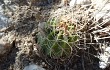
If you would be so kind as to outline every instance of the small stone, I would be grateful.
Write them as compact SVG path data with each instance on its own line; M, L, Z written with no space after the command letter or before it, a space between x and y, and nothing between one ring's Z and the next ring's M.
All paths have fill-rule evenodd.
M35 64L31 64L27 66L22 70L45 70L45 69Z
M110 47L107 47L105 50L106 53L107 51L110 55Z
M45 66L45 62L42 62L42 65Z
M28 43L28 46L32 47L33 44L32 43Z
M107 66L108 65L104 62L99 62L99 67L103 69L105 69Z

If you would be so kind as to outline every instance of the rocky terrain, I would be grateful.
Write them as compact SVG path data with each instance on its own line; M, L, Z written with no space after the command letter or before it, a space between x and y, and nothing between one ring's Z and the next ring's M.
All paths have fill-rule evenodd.
M0 3L0 70L110 70L109 64L110 62L109 58L110 56L110 44L109 46L110 38L110 18L109 20L110 14L110 1L108 0L100 0L97 5L97 3L93 0L91 2L88 0L77 0L75 3L75 0L70 0L67 5L53 0L53 2L48 0L48 2L46 2L41 0L33 2L24 0L24 2L20 0L1 0ZM54 46L53 44L58 43L60 42L57 42L53 43L49 42L54 40L58 41L56 36L60 35L60 31L65 32L63 34L64 36L73 35L77 35L78 39L74 40L72 47L66 49L67 50L69 50L69 55L67 51L67 57L65 57L66 54L64 53L64 55L56 51L57 50L59 50L59 49ZM41 47L41 46L47 44L50 35L52 34L47 34L49 31L46 32L46 29L51 31L53 25L53 29L57 32L59 31L54 37L55 37L55 38L49 41L48 45L56 48L52 50L57 49L54 52L57 54L52 54L50 49L46 50L46 51L51 53L44 53L46 49ZM65 49L64 47L62 51L61 49L60 51L65 53ZM64 45L60 44L65 47L65 42L64 43L63 41ZM46 38L47 42L44 41ZM74 26L73 28L68 28L71 27ZM64 38L66 42L67 37L66 39ZM66 46L68 46L68 42Z

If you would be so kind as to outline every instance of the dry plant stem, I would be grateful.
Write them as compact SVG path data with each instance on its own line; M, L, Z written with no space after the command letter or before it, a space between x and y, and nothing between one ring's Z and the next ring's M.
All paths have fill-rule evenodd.
M85 70L85 66L84 63L85 65L84 60L84 56L83 54L81 60L82 58L82 64L83 70Z
M104 26L109 20L110 22L110 19L106 19L108 20L101 22L103 23L97 24L93 27L90 27L92 28L88 30L90 30L100 28L102 28L103 24ZM97 23L99 21L94 21L94 23ZM106 14L99 18L103 18L103 16L105 16L107 13ZM96 32L96 31L95 30L95 32Z
M98 33L99 32L109 32L110 28L110 26L107 27L99 30L98 30L91 32L94 34Z
M110 36L106 37L100 38L97 38L97 40L106 39L110 39Z
M108 22L110 21L110 18L106 20L99 24L98 26L102 27L104 25Z
M102 12L102 10L105 6L107 3L108 2L110 1L108 0L107 0L104 5L100 8L98 12L93 15L91 19L92 21L92 18L96 16L96 14L98 14L101 10ZM94 22L90 25L93 25L97 23L98 21L98 20ZM101 16L99 19L102 18Z

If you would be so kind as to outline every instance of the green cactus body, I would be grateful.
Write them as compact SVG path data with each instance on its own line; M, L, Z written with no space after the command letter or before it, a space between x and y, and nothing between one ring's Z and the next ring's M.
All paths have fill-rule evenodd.
M38 39L39 43L42 48L44 52L44 54L45 54L51 57L57 58L64 57L69 57L67 56L71 55L73 43L74 43L78 40L78 36L74 34L75 35L70 34L66 36L65 34L64 36L64 32L60 30L57 30L55 26L52 27L54 28L48 28L45 29L45 34L46 34L44 38L40 37L41 36L37 37L40 39ZM71 30L72 32L72 30L74 27L74 26L70 28L69 29ZM52 23L56 23L52 21L52 22L50 25L50 27L51 27L51 24L53 25Z

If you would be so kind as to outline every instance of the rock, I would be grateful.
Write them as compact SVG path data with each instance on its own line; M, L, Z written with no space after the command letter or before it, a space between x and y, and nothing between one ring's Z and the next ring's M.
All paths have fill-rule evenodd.
M110 4L110 3L106 3L108 4L105 4L101 11L99 13L100 8L96 7L96 9L99 9L95 11L94 14L95 15L97 16L95 16L96 20L97 21L102 18L104 19L102 20L106 20L109 19L110 15L110 11L109 13L110 7L109 8Z
M14 34L12 36L10 33L7 35L5 35L0 38L0 55L3 55L7 53L11 50L12 46L13 43L15 39Z
M69 4L71 6L69 7L74 7L76 3L78 5L84 4L82 5L84 5L92 3L91 2L91 0L71 0Z
M12 46L8 43L0 43L0 54L2 55L7 52L5 51L7 50Z
M7 19L8 21L7 17L1 14L0 15L0 29L2 29L4 27L8 26Z
M0 55L1 55L5 54L9 49L10 51L11 45L11 44L3 41L3 40L0 39Z
M99 60L100 58L99 67L103 69L107 67L108 65L108 59L109 57L103 54L100 54Z
M0 37L1 39L4 34L3 32L0 32Z
M104 51L101 55L100 53L99 60L100 58L99 67L103 69L104 69L108 66L110 65L110 47L109 46L107 47L102 46L104 47L102 47Z
M45 70L45 69L35 64L31 64L25 67L24 68L23 70Z

